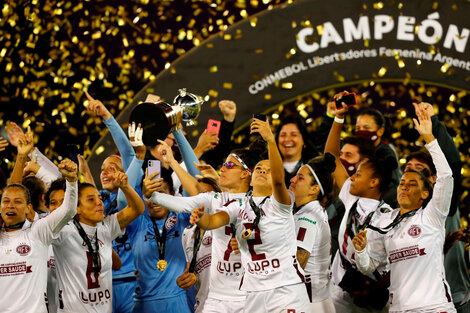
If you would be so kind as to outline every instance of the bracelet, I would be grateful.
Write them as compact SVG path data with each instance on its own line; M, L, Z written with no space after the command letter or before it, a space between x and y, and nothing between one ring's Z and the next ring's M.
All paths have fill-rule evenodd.
M327 113L327 115L326 113L327 117L334 118L335 116L335 115Z
M336 116L335 115L334 122L336 122L342 124L344 123L344 118L339 118Z

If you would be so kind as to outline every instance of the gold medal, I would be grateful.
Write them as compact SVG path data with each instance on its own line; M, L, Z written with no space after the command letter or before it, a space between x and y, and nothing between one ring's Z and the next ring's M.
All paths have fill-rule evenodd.
M196 283L197 279L196 274L194 273L189 273L192 277L193 275L193 279Z
M160 260L158 261L156 266L158 270L163 271L165 270L168 264L165 260Z
M252 230L250 229L246 229L242 234L242 238L245 239L249 238L251 236Z

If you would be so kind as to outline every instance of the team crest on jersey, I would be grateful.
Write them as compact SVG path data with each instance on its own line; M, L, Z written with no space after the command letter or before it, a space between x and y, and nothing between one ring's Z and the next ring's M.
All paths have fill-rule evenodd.
M20 244L22 245L17 246L16 251L20 256L27 256L31 250L31 247L29 245L25 244Z
M204 237L202 243L205 246L210 246L212 243L212 238L211 236L209 237Z
M165 222L165 227L166 229L170 229L175 225L178 220L177 216L175 215L171 217Z
M411 237L416 238L420 236L421 232L421 228L417 225L411 225L411 226L408 231L408 233Z

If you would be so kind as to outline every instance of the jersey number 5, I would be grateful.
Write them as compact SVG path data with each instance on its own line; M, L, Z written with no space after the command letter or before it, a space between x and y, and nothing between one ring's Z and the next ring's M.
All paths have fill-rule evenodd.
M101 269L101 266L96 273L94 270L93 264L93 260L91 255L88 251L86 252L87 256L87 265L86 274L88 289L92 289L99 288L100 286L100 282L99 277Z

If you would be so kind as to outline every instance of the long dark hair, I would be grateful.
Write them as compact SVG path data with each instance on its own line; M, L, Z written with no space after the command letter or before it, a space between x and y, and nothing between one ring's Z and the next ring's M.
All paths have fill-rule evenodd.
M295 124L299 130L302 136L304 142L304 146L302 150L301 160L305 162L311 158L319 155L318 151L314 147L314 146L309 137L308 131L306 125L304 121L300 116L296 115L289 115L281 120L281 122L277 128L276 134L275 136L276 144L279 145L279 136L282 129L284 125L291 124Z

